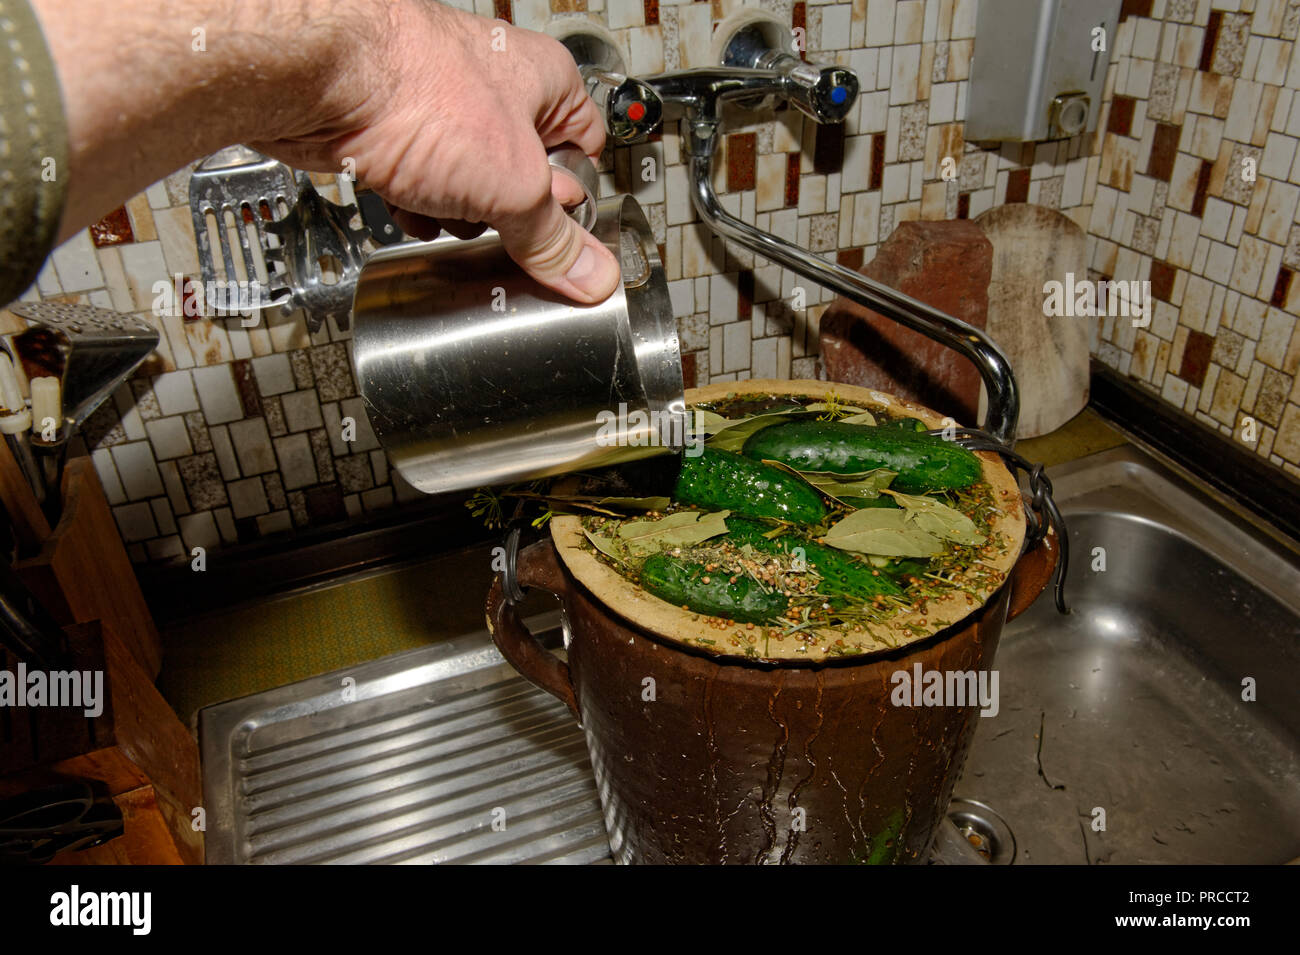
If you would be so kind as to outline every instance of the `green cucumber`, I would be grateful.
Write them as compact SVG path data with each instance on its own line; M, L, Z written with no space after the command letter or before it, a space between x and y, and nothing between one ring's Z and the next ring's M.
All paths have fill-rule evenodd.
M641 569L641 585L649 593L679 607L684 606L696 612L740 622L765 623L783 614L788 606L788 598L778 592L766 590L751 578L742 576L733 583L725 573L709 571L702 565L659 553L647 558Z
M748 544L762 553L790 553L795 547L803 550L805 563L816 571L823 580L817 591L827 596L841 596L857 602L870 602L875 596L903 593L896 583L884 572L873 573L874 569L867 563L841 551L795 537L787 536L770 539L763 535L770 528L752 521L728 519L728 539L740 545Z
M756 461L773 460L800 471L854 474L884 468L897 472L890 489L911 493L967 487L981 479L982 469L979 459L971 452L942 438L887 428L833 422L795 421L761 430L748 439L743 448L743 455Z
M897 430L906 433L919 433L927 430L927 425L918 419L909 417L884 420L878 420L877 427Z
M747 458L735 453L705 447L699 456L686 456L672 496L675 501L709 510L728 510L738 517L771 518L799 524L817 524L828 514L827 509L819 493L805 481L779 469Z

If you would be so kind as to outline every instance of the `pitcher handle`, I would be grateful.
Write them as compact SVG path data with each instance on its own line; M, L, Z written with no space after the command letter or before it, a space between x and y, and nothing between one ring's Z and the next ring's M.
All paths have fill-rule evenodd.
M516 606L507 602L503 592L501 575L497 575L491 586L486 605L487 623L495 644L504 657L532 684L554 696L566 705L575 718L581 719L568 665L545 648L521 621ZM569 594L569 585L551 540L543 540L529 546L518 554L516 569L519 584L523 587L538 587L564 600Z

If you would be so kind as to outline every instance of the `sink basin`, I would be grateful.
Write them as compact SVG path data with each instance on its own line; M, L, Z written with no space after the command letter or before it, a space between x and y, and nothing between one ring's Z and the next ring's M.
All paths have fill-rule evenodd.
M1286 863L1300 854L1300 558L1283 542L1275 541L1137 449L1125 447L1073 462L1050 472L1070 531L1069 617L1058 616L1048 595L1005 629L995 663L1000 675L1000 709L996 716L981 719L957 796L990 810L991 826L1005 822L999 859L1017 864Z

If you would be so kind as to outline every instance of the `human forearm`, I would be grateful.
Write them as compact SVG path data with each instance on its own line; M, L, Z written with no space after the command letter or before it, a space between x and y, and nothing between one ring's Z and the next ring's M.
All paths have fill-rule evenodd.
M163 6L84 0L32 0L60 76L69 138L68 196L61 231L62 239L99 218L122 200L196 158L235 142L309 135L342 119L357 102L357 65L384 43L378 19L386 14L384 3L313 0L168 0Z

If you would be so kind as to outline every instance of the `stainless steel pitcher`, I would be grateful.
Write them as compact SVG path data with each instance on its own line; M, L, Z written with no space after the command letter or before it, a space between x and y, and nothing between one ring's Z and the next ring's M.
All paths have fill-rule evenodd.
M574 214L622 263L623 282L608 300L592 306L577 305L536 282L509 258L494 230L468 241L447 238L386 248L370 257L358 280L354 302L355 372L373 429L402 477L424 493L440 493L539 478L683 449L689 440L679 345L662 263L652 234L638 203L630 195L594 200L594 171L580 152L580 164L569 154L552 157L552 166L578 179L588 198Z

